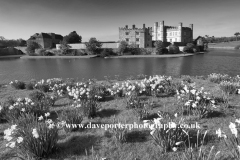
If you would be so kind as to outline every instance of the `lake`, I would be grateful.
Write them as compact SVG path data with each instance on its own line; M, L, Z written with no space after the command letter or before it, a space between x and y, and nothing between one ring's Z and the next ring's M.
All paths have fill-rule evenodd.
M240 75L240 50L221 50L209 49L207 53L187 57L171 58L129 58L104 59L100 58L86 59L31 59L9 58L0 59L0 83L8 83L13 80L19 80L28 81L32 79L41 80L39 79L58 78L74 78L79 80L86 79L95 78L98 80L103 80L107 76L113 79L117 74L122 80L131 76L137 77L136 76L141 74L148 75L168 75L172 76L189 75L195 76L208 75L212 73L217 73L228 74L232 76Z

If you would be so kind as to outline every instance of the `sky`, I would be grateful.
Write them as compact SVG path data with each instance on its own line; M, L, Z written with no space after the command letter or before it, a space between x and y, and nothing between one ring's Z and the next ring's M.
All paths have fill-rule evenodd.
M140 28L146 23L146 27L153 27L154 22L159 22L164 20L166 26L177 26L179 22L183 22L183 27L188 27L190 23L194 25L194 38L207 35L216 37L227 36L234 36L234 32L240 32L240 0L0 0L0 35L8 39L17 39L21 38L27 40L32 34L44 32L60 34L64 36L69 34L70 32L75 31L82 36L83 42L87 41L92 37L94 37L101 41L117 41L119 36L119 27L123 27L127 24L130 28L134 24Z

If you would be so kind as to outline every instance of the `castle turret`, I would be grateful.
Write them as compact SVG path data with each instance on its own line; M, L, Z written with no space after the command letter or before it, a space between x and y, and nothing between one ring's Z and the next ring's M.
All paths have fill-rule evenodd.
M182 22L180 22L178 26L179 34L178 38L179 40L178 39L179 42L183 42L182 28Z
M164 33L164 21L161 21L160 24L160 35L159 39L164 42L165 42L165 40L164 36L165 38Z
M191 30L191 41L193 41L193 24L190 24L189 27Z
M153 40L157 40L157 34L158 26L158 22L156 22L154 23L153 36Z

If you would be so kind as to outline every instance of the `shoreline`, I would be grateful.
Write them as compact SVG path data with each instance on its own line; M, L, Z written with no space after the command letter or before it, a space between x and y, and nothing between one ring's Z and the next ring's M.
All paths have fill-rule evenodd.
M13 58L30 59L82 59L97 58L101 58L97 55L93 55L79 56L37 56L19 55L8 55L4 56L0 56L0 59L9 58ZM132 55L114 56L104 57L105 59L120 58L173 58L184 57L193 56L199 54L203 54L206 52L200 52L196 53L187 53L183 54L183 53L178 54L174 54L156 55Z
M28 55L20 57L22 59L54 59L58 58L62 59L67 58L65 59L80 58L92 58L96 57L96 55L92 55L82 56L26 56Z
M169 55L171 54L163 55L129 55L117 56L109 57L105 57L106 59L110 58L108 59L113 58L173 58L184 57L196 55L197 54L193 54L188 53L184 54L177 54Z
M0 59L9 58L20 58L25 55L3 55L5 56L0 56Z
M236 50L235 47L221 47L215 46L217 47L213 46L208 46L209 49L227 49Z
M169 55L171 54L163 55L130 55L116 56L104 57L105 59L116 58L171 58L184 57L191 56L199 54L203 54L205 52L201 52L197 53L190 53L182 54L184 53L178 54L173 54ZM22 56L19 58L24 59L54 59L58 58L63 59L75 59L75 58L79 59L94 58L100 58L99 56L95 55L90 55L86 56Z

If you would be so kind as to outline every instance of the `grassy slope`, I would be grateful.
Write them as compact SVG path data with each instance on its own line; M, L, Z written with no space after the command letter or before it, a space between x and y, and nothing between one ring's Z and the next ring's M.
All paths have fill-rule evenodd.
M234 47L240 45L240 41L235 41L231 42L219 43L215 43L215 45L211 44L208 44L208 47Z
M131 160L137 158L144 160L158 160L161 156L157 147L153 144L149 131L136 129L128 132L131 136L127 143L122 144L116 143L113 139L106 136L106 132L102 129L87 129L66 134L60 132L59 149L52 157L52 159L92 159L92 154L99 157L106 157L115 160L119 159L124 160ZM132 111L126 109L126 99L116 99L110 101L102 102L102 106L97 117L91 120L94 123L112 123L114 118L114 117L123 123L143 123L138 120ZM233 121L233 116L240 117L240 112L239 108L240 104L240 96L231 96L231 108L226 113L226 115L215 115L211 118L205 119L201 119L199 122L202 130L208 129L210 134L215 135L215 131L220 127L227 130L230 121ZM153 114L160 110L169 112L174 114L177 107L177 102L176 97L162 97L153 99L158 105L150 112ZM21 90L17 90L13 89L9 86L2 86L0 89L0 98L2 102L10 95L17 98L20 97L25 97L33 91ZM214 95L219 97L221 93L217 85L206 80L198 79L193 79L197 87L203 87ZM214 150L215 154L220 149L223 156L226 151L223 142L218 142L215 138L210 140L206 145L207 149L214 145L216 150ZM68 109L69 100L66 98L61 98L52 109L53 112L58 112L64 109ZM3 130L8 127L8 123L0 123L0 139L1 147L2 149L5 143L3 141ZM174 153L169 153L160 159L174 159ZM8 152L5 150L0 152L0 160L2 155ZM192 122L197 121L192 117L185 117L188 119L190 118Z

